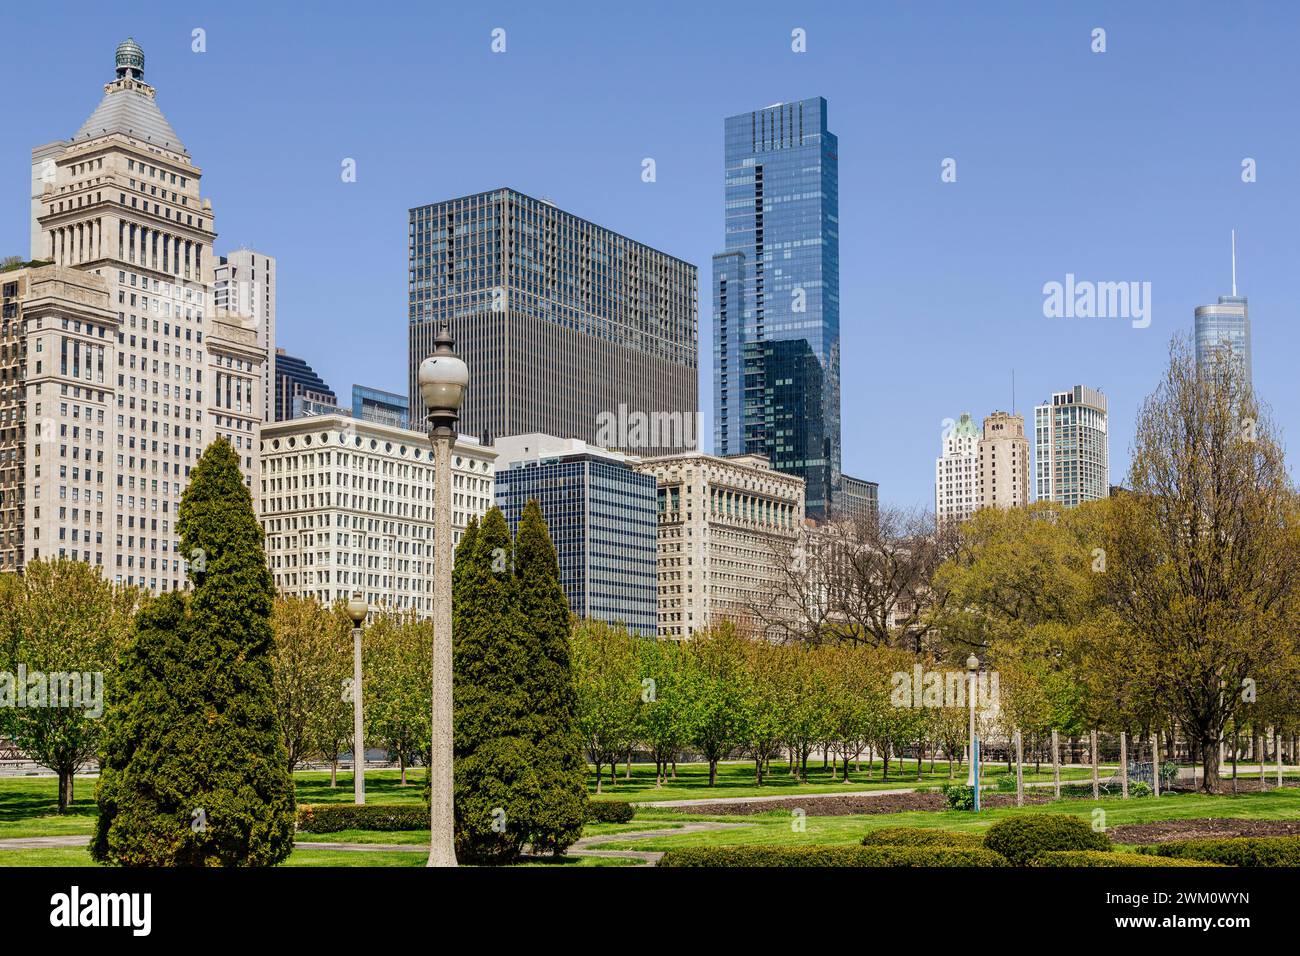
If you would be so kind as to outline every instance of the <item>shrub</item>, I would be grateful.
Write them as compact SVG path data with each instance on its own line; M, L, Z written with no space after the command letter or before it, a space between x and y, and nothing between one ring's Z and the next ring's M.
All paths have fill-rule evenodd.
M903 827L884 827L869 831L861 841L863 846L925 847L982 848L982 838L979 834L954 832L920 827Z
M1007 865L999 854L982 849L933 846L855 846L851 845L801 846L761 846L693 847L670 850L659 861L658 866L736 868L779 867L998 867Z
M1017 789L1015 776L1012 774L1002 774L997 778L996 785L997 792L1010 793L1014 793Z
M1151 797L1154 792L1152 786L1143 781L1130 782L1129 793L1130 798L1144 798Z
M1107 850L1110 846L1109 836L1093 831L1088 823L1077 817L1064 814L1037 814L1004 819L994 824L985 835L983 846L1002 855L1014 865L1026 865L1040 853L1048 851L1079 850Z
M338 804L326 804L304 805L298 808L297 827L301 832L324 833L353 829L383 831L404 831L427 830L431 825L429 805Z
M1194 866L1196 867L1217 866L1221 864L1192 860L1177 860L1134 853L1121 853L1092 850L1073 850L1069 851L1048 851L1040 854L1032 860L1031 865L1037 867L1170 867Z
M1175 858L1181 861L1199 860L1241 867L1300 867L1300 837L1292 836L1274 837L1207 839L1182 840L1139 848L1141 853L1162 857Z
M631 821L635 814L635 808L632 803L623 801L595 800L589 802L588 807L587 821L591 823L625 823Z
M974 807L974 788L963 784L946 784L941 789L950 810L959 811L972 811Z

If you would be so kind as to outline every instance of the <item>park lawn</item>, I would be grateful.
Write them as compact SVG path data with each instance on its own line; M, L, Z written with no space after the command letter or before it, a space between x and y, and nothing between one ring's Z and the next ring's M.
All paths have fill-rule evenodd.
M602 843L600 849L628 849L662 851L686 846L856 844L868 830L889 826L928 827L958 831L982 832L1000 819L1019 814L1066 813L1092 821L1092 811L1099 807L1104 810L1107 827L1171 819L1212 818L1241 819L1300 819L1300 789L1231 796L1210 796L1188 794L1123 801L1120 797L1063 801L1032 806L989 809L977 815L967 812L917 812L829 817L806 816L801 820L802 832L795 828L792 814L786 809L748 816L697 815L650 808L638 811L638 821L648 830L665 821L714 821L747 824L744 828L674 834L637 840Z
M77 778L75 782L74 801L66 815L58 815L57 778L50 776L0 777L0 839L19 837L85 835L93 833L98 810L94 800L95 778Z
M427 773L422 767L407 770L407 784L400 784L400 770L372 769L365 772L365 795L367 803L400 804L416 804L424 802ZM329 787L329 771L298 771L294 775L297 804L338 803L350 803L354 800L352 774L340 772L337 777L337 787Z
M594 799L623 800L641 803L675 800L749 796L790 796L813 793L834 793L891 789L937 788L952 782L964 783L966 770L958 770L950 781L946 761L936 761L934 773L926 760L921 780L917 781L915 760L908 759L900 766L899 761L891 759L888 779L882 779L883 767L880 761L862 764L862 770L850 772L850 782L843 783L839 774L832 781L829 770L811 762L808 769L808 782L801 784L788 774L788 762L774 761L762 787L755 784L753 762L734 761L719 763L716 787L709 787L707 763L683 763L677 765L677 778L668 780L662 788L655 788L655 765L633 763L630 781L624 778L625 766L621 764L616 780L611 784L607 770L602 779L602 793L596 794L594 768L588 768L588 793ZM1061 769L1062 781L1090 780L1091 768L1072 765ZM1006 775L1006 765L986 766L983 786L994 789L998 778ZM1050 767L1036 775L1028 764L1024 774L1025 783L1050 782L1052 778ZM1115 772L1115 767L1103 767L1101 773L1103 780Z

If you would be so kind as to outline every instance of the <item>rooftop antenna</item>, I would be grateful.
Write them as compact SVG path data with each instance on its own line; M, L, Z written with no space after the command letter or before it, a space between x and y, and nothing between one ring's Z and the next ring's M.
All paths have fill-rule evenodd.
M1235 242L1235 229L1233 229L1231 234L1232 236L1232 296L1237 297L1236 267Z
M1015 374L1014 367L1011 371L1011 396L1012 414L1014 415L1016 411L1015 388Z

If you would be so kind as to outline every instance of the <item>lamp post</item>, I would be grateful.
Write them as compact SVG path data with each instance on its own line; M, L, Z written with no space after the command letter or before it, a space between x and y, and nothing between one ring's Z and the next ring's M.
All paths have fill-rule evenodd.
M435 353L420 364L417 381L427 412L427 429L434 454L434 554L431 764L431 849L427 866L456 866L453 817L452 614L451 564L452 560L451 446L455 438L455 427L468 383L468 368L455 353L449 326L444 321L435 340Z
M969 706L970 770L968 784L973 788L974 808L975 812L979 812L979 777L978 770L979 752L979 744L976 732L976 703L977 675L980 663L976 655L972 654L967 658L967 665L969 676L969 688L968 692Z
M353 623L353 680L354 728L353 751L354 787L354 802L358 805L365 804L364 759L365 750L363 724L362 663L362 624L369 612L369 607L361 592L354 591L347 605L347 612Z

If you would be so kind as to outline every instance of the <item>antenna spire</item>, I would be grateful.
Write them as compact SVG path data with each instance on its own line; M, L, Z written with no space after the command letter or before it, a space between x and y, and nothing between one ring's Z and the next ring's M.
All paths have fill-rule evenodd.
M1235 239L1235 229L1232 229L1232 296L1237 297L1236 264Z

